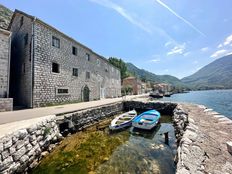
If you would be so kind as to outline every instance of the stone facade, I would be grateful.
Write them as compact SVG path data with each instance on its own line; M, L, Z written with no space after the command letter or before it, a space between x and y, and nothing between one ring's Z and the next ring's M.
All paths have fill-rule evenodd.
M12 85L12 92L13 96L16 100L15 103L29 107L36 107L45 106L49 104L83 101L96 100L103 98L109 98L121 96L120 71L108 62L108 60L97 54L90 49L64 34L49 25L38 19L22 12L16 10L13 16L10 27L12 32L14 33L12 39L12 46L16 49L12 51L13 60L12 66L16 66L17 71L13 72L13 76L19 80L11 83L16 85ZM17 86L17 92L13 86ZM20 54L17 50L20 50Z
M55 143L62 136L59 134L59 130L56 123L56 116L48 116L41 119L36 125L32 125L27 127L23 129L18 130L8 135L0 137L0 173L8 174L11 173L24 173L28 169L35 167L37 165L43 154L43 151L51 150L56 146L51 143Z
M9 71L10 59L11 37L11 33L8 31L4 30L0 28L0 98L4 98L8 97L9 91Z
M13 109L13 99L11 98L0 98L0 112L8 111L12 111Z
M123 88L131 87L132 89L132 94L135 95L142 94L142 82L138 79L135 77L129 77L124 79L123 80Z

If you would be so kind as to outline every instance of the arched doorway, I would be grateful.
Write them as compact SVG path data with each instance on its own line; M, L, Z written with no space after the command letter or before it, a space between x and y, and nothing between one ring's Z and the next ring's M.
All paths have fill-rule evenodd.
M90 96L90 91L87 85L86 85L83 90L83 101L85 102L90 100L89 94Z

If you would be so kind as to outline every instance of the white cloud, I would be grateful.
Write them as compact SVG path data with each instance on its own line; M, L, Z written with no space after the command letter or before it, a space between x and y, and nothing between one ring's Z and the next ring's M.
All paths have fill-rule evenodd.
M183 45L178 45L171 49L172 50L168 52L167 55L170 56L168 55L179 54L183 54L186 47L186 43L181 44Z
M110 1L111 0L89 0L92 2L96 3L100 5L114 10L118 13L123 17L129 21L129 22L138 27L146 32L151 34L152 33L151 29L147 26L141 21L137 18L131 15L127 10L115 3Z
M168 72L169 72L169 69L166 69L163 71Z
M209 57L214 58L216 58L228 55L229 53L230 55L230 51L223 49L221 50L219 50L214 53Z
M205 52L209 50L209 48L207 47L205 47L200 49L202 50L200 51Z
M198 64L199 62L198 61L194 61L193 64Z
M169 41L165 43L165 47L167 47L173 43L170 41Z
M221 44L219 44L217 48L222 48L224 46Z
M160 60L160 59L153 59L148 62L156 63L161 61Z
M178 18L188 25L194 30L200 34L205 37L206 35L202 32L190 22L178 14L166 4L164 3L160 0L156 0L157 4L158 3L169 11Z
M232 44L232 34L226 38L224 42L224 44L225 46L231 44Z

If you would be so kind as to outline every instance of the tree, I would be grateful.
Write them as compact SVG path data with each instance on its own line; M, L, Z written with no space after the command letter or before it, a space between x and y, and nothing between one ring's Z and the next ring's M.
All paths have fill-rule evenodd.
M110 63L116 67L119 68L119 69L121 73L121 79L123 79L127 77L128 77L127 67L125 62L121 59L116 58L114 57L110 57L109 60Z

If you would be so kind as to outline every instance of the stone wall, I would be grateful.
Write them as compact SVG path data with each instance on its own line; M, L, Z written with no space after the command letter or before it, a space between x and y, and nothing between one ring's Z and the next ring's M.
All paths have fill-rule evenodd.
M134 109L144 111L142 110L156 109L158 111L162 114L167 115L173 115L173 111L177 105L177 104L169 102L154 101L150 102L146 102L132 101L127 101L125 102L124 103L124 108L125 110L129 110Z
M34 76L35 80L34 87L34 107L42 106L47 104L54 103L78 101L83 101L84 97L83 96L84 87L88 87L90 91L89 100L97 100L101 98L108 98L121 96L121 92L120 71L109 63L108 61L95 53L91 50L75 41L52 27L36 19L34 30L35 40L34 51L35 49L34 60ZM59 48L52 46L52 38L54 37L58 38L60 42L60 46ZM52 63L56 63L59 64L60 73L56 73L52 72ZM58 88L68 89L69 93L61 95L56 93ZM73 68L78 69L78 76L73 76ZM77 53L75 56L72 52L73 47L77 48ZM90 72L90 79L86 78L86 72ZM90 57L88 61L87 57L87 53Z
M188 123L188 112L184 111L184 109L180 106L182 105L176 105L178 106L174 109L173 114L173 124L175 131L175 133L177 141L177 145L179 145L179 141L180 142L182 138L187 125L188 125L189 121Z
M48 116L43 118L38 122L25 128L16 131L2 137L0 137L0 173L4 174L13 173L22 173L32 168L38 164L38 160L41 159L41 155L43 155L43 151L51 150L56 146L52 143L56 143L58 138L60 137L58 128L56 122L56 116Z
M14 104L17 106L32 107L32 72L32 64L33 60L31 58L31 47L33 43L32 40L32 19L27 16L18 13L14 13L13 19L12 23L10 27L10 31L12 32L12 40L11 59L10 92L10 97L15 99L14 100Z
M12 111L13 109L13 99L11 98L0 98L0 112L8 111Z
M0 30L0 98L4 98L8 97L9 85L9 67L10 59L11 37L11 33L8 31L1 29Z
M58 116L57 121L58 125L59 123L61 133L64 135L70 132L75 132L83 129L100 121L101 120L111 116L113 116L123 111L123 103L119 102L121 103L118 103L102 106L95 108L84 110L79 111L71 113L69 113Z

